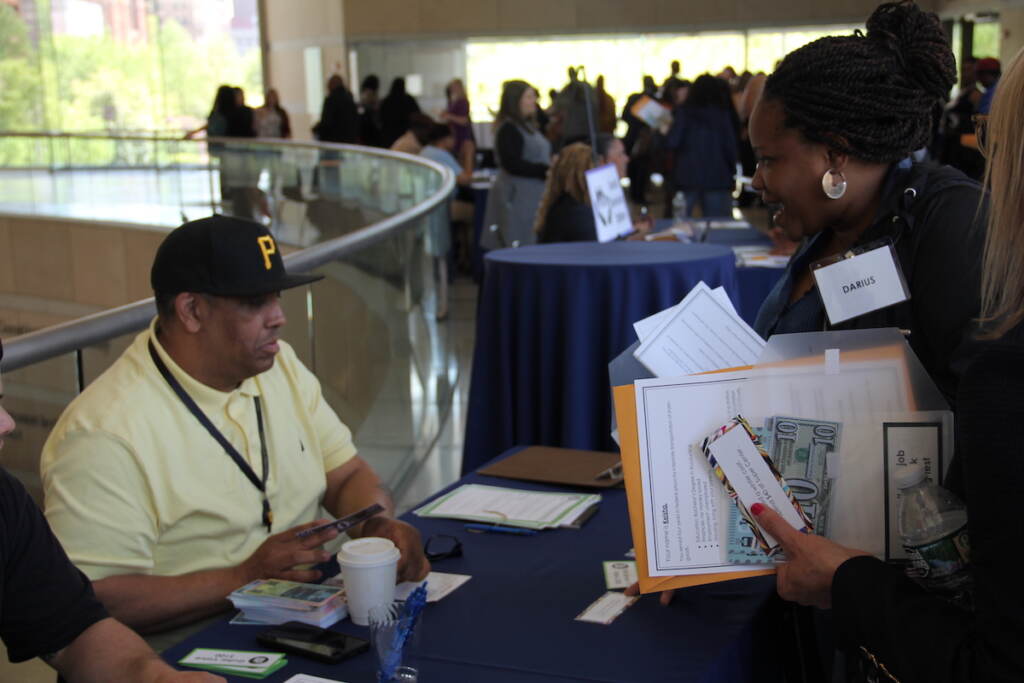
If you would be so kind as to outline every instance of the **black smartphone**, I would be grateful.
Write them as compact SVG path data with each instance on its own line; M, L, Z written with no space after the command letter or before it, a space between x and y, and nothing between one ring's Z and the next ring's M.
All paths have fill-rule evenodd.
M336 663L368 650L370 645L367 640L299 622L291 621L259 633L256 638L261 645L274 648L289 653L303 656L326 663Z

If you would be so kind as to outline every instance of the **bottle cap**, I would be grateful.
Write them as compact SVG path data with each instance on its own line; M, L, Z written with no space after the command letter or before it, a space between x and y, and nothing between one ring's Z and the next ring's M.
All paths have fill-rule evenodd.
M908 463L907 465L897 468L894 477L895 486L899 489L904 489L916 485L925 479L925 468L919 463Z

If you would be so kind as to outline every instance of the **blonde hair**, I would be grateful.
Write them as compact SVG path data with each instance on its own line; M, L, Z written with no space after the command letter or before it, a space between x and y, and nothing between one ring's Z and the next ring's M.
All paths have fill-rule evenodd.
M981 303L981 321L986 327L983 338L997 339L1024 320L1024 129L1021 125L1022 112L1021 105L1024 101L1024 48L1013 59L999 82L984 133L987 160L984 184L991 194L988 226L982 262Z
M543 195L535 218L534 233L541 234L551 207L563 194L567 194L578 202L589 204L589 200L585 172L594 167L591 148L588 144L577 142L564 147L549 170Z

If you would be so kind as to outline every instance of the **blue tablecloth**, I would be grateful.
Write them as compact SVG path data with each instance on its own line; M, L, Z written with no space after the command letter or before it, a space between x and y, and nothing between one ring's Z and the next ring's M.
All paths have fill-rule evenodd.
M604 244L584 242L532 246L491 252L486 256L486 273L480 297L464 451L463 474L516 444L525 443L595 450L615 450L610 434L611 406L607 368L608 362L637 339L631 323L676 303L701 279L711 287L723 286L736 301L737 291L734 255L727 246L672 243L619 242Z
M574 617L606 591L601 562L622 559L632 545L623 489L603 490L601 508L580 531L552 529L531 537L467 533L461 522L404 516L427 537L433 534L455 535L463 542L463 557L435 561L435 571L469 574L473 578L439 603L429 605L423 616L418 665L421 680L448 682L549 683L575 681L711 682L778 681L779 635L773 577L760 577L680 590L668 607L659 606L656 596L645 596L609 626L574 621ZM254 636L265 627L229 625L227 618L163 653L173 663L195 648L260 649ZM375 659L370 653L336 665L325 665L291 654L288 665L266 680L275 683L301 672L351 683L374 681ZM479 483L535 490L558 490L552 487L471 474L457 483ZM368 630L345 620L333 629L366 638ZM234 682L250 679L227 677Z

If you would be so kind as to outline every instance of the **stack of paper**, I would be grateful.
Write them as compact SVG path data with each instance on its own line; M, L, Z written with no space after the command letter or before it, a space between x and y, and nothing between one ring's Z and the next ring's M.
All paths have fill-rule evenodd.
M492 523L540 530L555 527L571 527L578 520L587 516L602 498L598 494L541 492L474 484L466 484L416 510L415 514L425 517L446 518Z
M679 304L633 324L641 345L634 351L634 357L657 377L673 377L751 365L757 362L766 342L740 317L723 288L710 289L704 282L699 282Z
M288 663L283 653L210 649L206 648L196 648L178 662L182 665L224 674L249 678L262 679L276 672Z
M291 620L326 628L348 615L344 591L338 587L299 583L281 580L270 579L254 581L232 592L228 597L236 608L241 610L246 621L252 623L281 624Z

